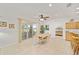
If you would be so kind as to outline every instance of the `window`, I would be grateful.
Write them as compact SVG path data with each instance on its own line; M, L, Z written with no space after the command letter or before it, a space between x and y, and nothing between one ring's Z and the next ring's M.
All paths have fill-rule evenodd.
M37 25L35 24L32 25L33 30L31 31L33 31L33 35L35 35L37 31Z
M49 31L49 25L41 25L40 30L40 32L41 34L46 33Z

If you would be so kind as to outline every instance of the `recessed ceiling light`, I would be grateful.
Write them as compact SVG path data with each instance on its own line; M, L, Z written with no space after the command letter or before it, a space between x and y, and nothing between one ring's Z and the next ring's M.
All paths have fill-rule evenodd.
M75 8L79 10L79 7Z
M49 4L49 7L52 7L52 4Z

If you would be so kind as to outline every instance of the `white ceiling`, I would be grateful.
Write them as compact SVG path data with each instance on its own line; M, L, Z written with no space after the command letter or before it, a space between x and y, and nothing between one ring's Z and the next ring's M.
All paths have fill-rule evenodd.
M52 7L49 7L49 3L20 3L16 4L18 3L14 4L10 3L11 4L5 3L7 4L0 4L0 16L5 17L5 19L12 20L10 21L14 21L19 17L23 17L27 20L35 20L39 18L38 16L41 14L47 15L50 16L50 19L60 18L69 17L74 17L78 15L79 17L79 15L74 12L75 11L77 11L76 8L79 7L79 4L71 4L71 7L68 8L66 7L68 3L52 3Z

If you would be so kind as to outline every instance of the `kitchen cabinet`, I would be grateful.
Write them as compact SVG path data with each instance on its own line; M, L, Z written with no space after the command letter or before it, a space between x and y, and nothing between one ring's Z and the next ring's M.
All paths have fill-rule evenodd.
M66 29L79 29L79 22L69 22L67 23L66 24Z

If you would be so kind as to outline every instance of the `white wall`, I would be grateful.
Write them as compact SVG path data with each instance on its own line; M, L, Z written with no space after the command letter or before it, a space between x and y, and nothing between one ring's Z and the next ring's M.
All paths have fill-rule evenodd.
M8 21L5 21L9 23L7 24L15 24L15 29L9 29L9 27L5 28L0 28L0 48L3 47L13 44L17 42L18 42L18 21L16 19L13 23L12 19L11 21L6 20Z

